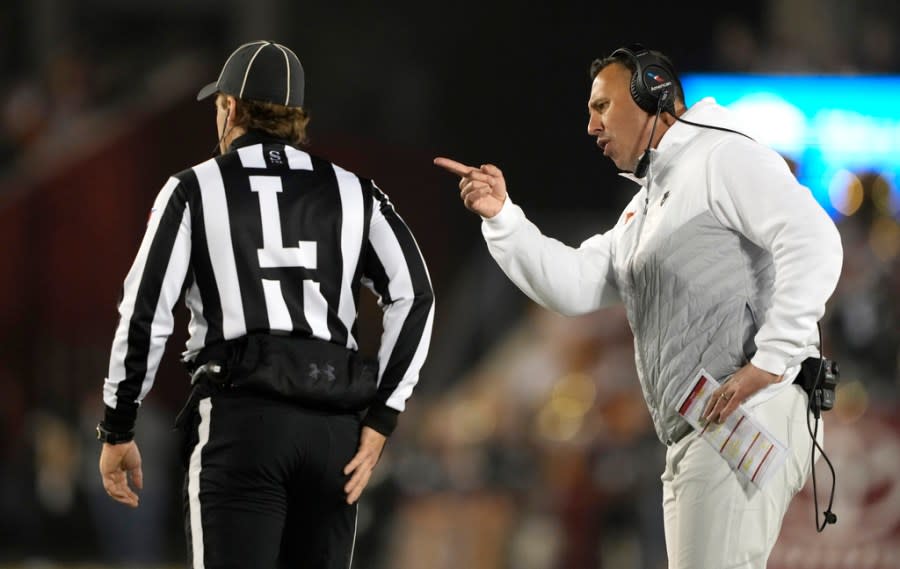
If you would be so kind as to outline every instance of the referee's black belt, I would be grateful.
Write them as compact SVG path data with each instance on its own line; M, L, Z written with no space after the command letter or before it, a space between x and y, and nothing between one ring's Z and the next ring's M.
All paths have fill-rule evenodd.
M214 344L203 349L192 362L186 363L195 390L203 392L213 389L236 388L291 400L303 405L322 409L346 412L363 410L373 402L377 389L378 364L375 360L362 357L355 351L334 343L307 337L265 334L250 334L237 339Z

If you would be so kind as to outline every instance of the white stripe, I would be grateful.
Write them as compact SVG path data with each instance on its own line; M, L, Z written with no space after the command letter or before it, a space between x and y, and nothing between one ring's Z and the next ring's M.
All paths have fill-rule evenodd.
M246 334L246 323L243 311L243 304L238 279L231 234L227 200L220 170L213 159L194 167L199 184L203 206L203 214L210 259L222 307L222 323L224 339L233 339Z
M262 279L262 283L269 322L269 327L271 330L292 331L293 326L288 309L281 290L281 282L278 280Z
M433 302L426 321L425 327L422 332L421 340L412 358L405 374L393 392L386 401L386 405L397 410L402 412L405 408L405 402L411 395L413 390L419 379L419 372L427 355L430 345L434 314L434 306Z
M277 45L291 54L299 61L299 57L297 57L296 53L288 47L280 44L275 44Z
M402 412L405 408L405 402L410 396L419 378L419 373L429 350L435 311L435 306L433 302L422 331L421 339L404 376L386 402L387 405ZM415 245L419 258L423 258L418 244L410 232L410 237ZM431 284L430 275L423 261L422 265L430 286Z
M396 235L377 207L373 209L369 240L389 279L388 291L393 303L384 308L382 343L379 352L379 385L399 337L400 331L408 316L414 301L414 291L408 265ZM424 362L430 342L434 311L434 305L432 304L416 350L404 375L386 402L391 407L402 412L405 408L405 404L418 380L420 368ZM411 233L409 235L416 247L416 252L421 260L421 252ZM426 278L431 282L426 268ZM368 286L372 283L363 283Z
M243 168L267 168L267 166L263 156L263 147L261 143L253 146L239 148L238 152Z
M104 403L114 409L117 405L116 392L121 381L125 379L125 359L128 347L128 334L138 290L144 271L149 250L158 228L161 216L172 194L180 182L174 178L169 178L158 194L153 204L146 231L134 261L125 279L123 287L123 296L118 308L120 319L113 340L107 378L104 384L103 395Z
M286 52L282 46L278 44L272 44L277 48L283 53L285 59L286 67L287 78L286 89L286 95L284 105L287 106L289 100L291 87L290 82L291 77L289 60L288 56Z
M379 385L390 357L398 340L400 332L412 306L414 290L410 273L401 247L392 229L380 211L377 202L373 208L369 240L388 277L388 290L392 303L384 308L383 323L383 331L379 353L380 362L378 380Z
M285 146L285 153L288 160L289 168L293 170L307 170L311 171L314 169L312 163L310 155L307 153L299 150L290 146Z
M245 72L240 92L238 98L242 98L247 79L249 73L253 63L256 57L261 50L269 44L266 42L257 49L250 60L245 71Z
M209 439L212 400L208 397L199 402L200 423L198 427L198 442L191 454L188 473L188 490L190 525L192 542L193 569L205 569L204 556L202 518L202 512L200 500L200 478L202 470L202 452Z
M191 318L188 327L189 337L186 343L186 349L182 356L187 359L191 359L204 347L205 343L206 335L208 331L208 324L203 314L203 304L198 285L195 281L185 295L185 303L190 312Z
M150 331L150 344L147 362L146 376L136 401L141 402L153 385L156 373L165 348L166 341L173 331L174 325L173 308L179 299L189 264L191 243L190 234L190 207L186 205L178 232L166 270Z
M364 209L361 185L357 176L335 165L333 166L338 184L342 210L341 237L341 252L343 263L343 273L338 308L338 315L347 330L347 347L354 350L358 348L357 341L352 335L352 328L357 316L358 311L351 286L363 243Z
M219 76L217 79L216 84L218 85L222 75L227 67L229 62L234 56L236 54L243 48L248 46L257 44L261 43L264 44L268 42L262 41L257 41L255 42L251 42L243 44L236 49L228 58L223 66Z
M349 561L347 567L349 569L351 568L355 549L355 543L357 534L358 520L358 506L359 502L357 501L356 505L356 510L354 520L354 531Z
M303 302L304 314L307 321L314 336L326 340L331 340L331 334L327 325L327 316L328 312L327 303L320 290L320 283L308 279L303 281Z

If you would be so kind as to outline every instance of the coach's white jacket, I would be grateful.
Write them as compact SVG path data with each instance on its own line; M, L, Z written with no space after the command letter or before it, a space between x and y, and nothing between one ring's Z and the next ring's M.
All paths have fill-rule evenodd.
M642 181L626 175L642 186L611 230L584 241L577 250L545 236L509 198L498 215L484 220L482 230L490 251L507 276L535 302L568 316L585 313L623 301L635 339L636 364L645 397L660 439L666 443L684 433L685 424L675 411L676 400L702 367L722 381L749 361L767 372L786 375L782 381L759 392L744 404L754 406L790 384L804 358L818 354L816 325L838 280L842 259L841 241L834 224L805 187L797 182L782 157L767 147L739 135L677 123L668 130L653 153L649 173ZM706 98L689 109L683 118L693 121L736 129L729 111Z

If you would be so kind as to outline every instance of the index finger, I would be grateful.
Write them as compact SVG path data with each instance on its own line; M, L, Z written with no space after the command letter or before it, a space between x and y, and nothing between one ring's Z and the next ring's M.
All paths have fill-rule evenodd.
M474 168L448 158L438 157L433 160L433 164L461 177L465 176L474 169Z

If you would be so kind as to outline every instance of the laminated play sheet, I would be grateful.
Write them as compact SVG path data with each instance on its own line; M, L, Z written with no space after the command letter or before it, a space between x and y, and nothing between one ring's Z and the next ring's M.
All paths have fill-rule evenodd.
M757 487L762 488L766 482L785 460L787 453L787 448L759 423L750 411L740 406L722 423L701 423L701 416L712 393L721 385L702 368L678 402L677 407L679 413L728 463L732 469L743 475Z

